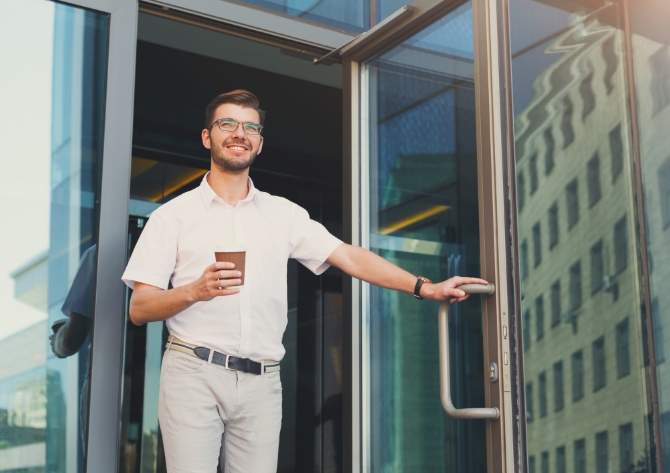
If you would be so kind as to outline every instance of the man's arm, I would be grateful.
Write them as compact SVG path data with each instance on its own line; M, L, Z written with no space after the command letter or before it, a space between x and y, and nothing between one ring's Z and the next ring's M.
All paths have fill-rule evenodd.
M239 292L241 272L234 270L235 264L227 262L218 262L207 267L200 278L192 283L175 288L166 290L152 285L136 282L134 288L130 303L129 314L130 320L138 326L148 322L164 320L169 318L184 310L197 302L210 300L215 297L235 294Z
M328 257L327 262L352 276L378 286L412 294L418 277L410 273L382 258L366 249L346 244L342 244ZM440 301L447 301L451 303L461 302L469 297L457 287L464 284L489 284L485 279L458 276L438 283L426 283L421 286L420 294L423 298Z

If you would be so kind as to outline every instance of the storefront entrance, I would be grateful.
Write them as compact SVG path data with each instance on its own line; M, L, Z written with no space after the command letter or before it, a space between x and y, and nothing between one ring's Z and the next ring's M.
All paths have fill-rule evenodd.
M200 143L204 106L217 93L238 87L247 88L258 94L267 113L264 135L264 149L252 168L251 176L257 188L290 199L307 209L312 217L324 223L332 233L342 237L341 66L320 66L315 74L304 73L312 66L305 60L282 52L279 48L142 13L140 17L135 97L135 117L129 215L129 251L137 239L149 213L161 204L199 185L210 164L208 153ZM279 468L283 472L343 471L342 444L343 334L342 275L333 270L318 278L292 260L288 271L289 323L284 340L287 352L282 364L284 409ZM123 423L121 449L121 472L164 472L162 445L156 415L160 361L166 334L162 323L152 323L140 328L128 323L126 342Z
M93 42L76 41L87 60L81 69L113 80L84 87L79 104L91 104L90 96L97 91L100 104L80 121L99 120L90 134L99 154L63 168L87 171L85 182L75 171L68 189L80 190L71 199L88 213L67 215L74 224L67 244L68 270L52 277L59 287L49 289L51 322L61 317L59 304L73 282L81 253L95 243L98 253L90 344L66 360L50 359L49 385L47 439L39 442L52 472L165 472L156 410L159 367L166 334L161 323L136 328L127 322L128 294L118 280L126 260L152 209L199 184L210 162L199 141L204 106L217 92L242 87L255 91L268 111L264 150L251 174L258 188L296 201L343 240L365 246L412 272L437 280L458 274L484 275L506 294L492 243L500 240L493 218L501 209L490 205L495 194L493 157L476 131L488 129L488 111L477 99L473 12L470 4L401 9L344 48L337 54L298 35L289 39L230 22L228 17L205 18L186 11L141 4L139 13L131 2L88 4L83 5L107 9L104 14L85 13L78 7L60 7L77 14L59 30L59 36L78 26L98 41L96 51L85 48ZM500 462L504 434L501 419L507 419L501 380L509 379L501 361L504 348L497 335L505 321L496 318L505 297L475 298L450 313L451 397L457 406L497 408L491 420L456 420L446 416L440 399L437 305L353 282L334 270L317 279L293 262L289 268L289 324L284 341L288 353L283 361L284 415L279 464L280 472L484 471ZM328 41L343 43L344 35L333 35ZM483 242L481 227L491 239Z
M284 414L279 463L281 472L405 473L620 472L668 472L670 445L667 276L670 227L670 164L667 129L670 118L670 43L664 21L670 11L666 1L416 0L404 6L393 0L234 0L71 0L65 3L22 0L0 15L3 66L13 73L1 76L3 167L7 179L0 192L4 220L0 286L3 317L0 338L0 473L165 472L156 412L159 368L166 334L161 322L138 328L127 323L128 294L119 277L149 214L159 205L198 185L210 164L199 138L206 102L220 91L246 87L259 95L268 113L264 149L251 173L256 187L298 202L342 240L368 248L411 272L436 280L462 274L486 277L495 287L459 306L443 307L354 281L332 269L318 279L293 262L288 266L289 318L282 369ZM55 335L77 320L76 337L61 347Z

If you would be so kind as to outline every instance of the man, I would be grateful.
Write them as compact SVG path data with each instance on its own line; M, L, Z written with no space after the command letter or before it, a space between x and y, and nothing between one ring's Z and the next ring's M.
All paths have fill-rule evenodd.
M249 178L249 168L263 148L262 124L265 116L255 95L242 89L215 96L206 109L205 129L201 133L202 143L211 153L211 168L199 187L168 202L153 213L136 246L122 279L134 290L130 306L130 319L137 324L166 319L170 335L163 361L159 402L159 419L165 447L167 468L170 473L214 473L222 440L226 473L267 473L276 472L282 402L279 363L284 354L282 339L287 320L286 261L293 257L318 275L331 265L372 284L439 301L460 302L469 297L457 286L469 283L487 283L482 279L457 277L435 284L404 271L369 251L342 243L293 202L257 190ZM244 282L241 286L241 273L231 262L213 262L216 248L245 248L246 254Z

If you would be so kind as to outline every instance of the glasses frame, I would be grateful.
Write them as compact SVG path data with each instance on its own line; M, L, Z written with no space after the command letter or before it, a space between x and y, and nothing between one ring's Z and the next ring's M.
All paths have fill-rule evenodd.
M262 124L256 122L246 121L242 122L230 117L223 117L213 121L210 126L210 130L215 126L222 132L232 133L236 131L241 124L242 128L245 134L253 136L262 136L263 126ZM223 130L223 122L225 121L233 122L236 124L234 128L230 130ZM253 132L250 132L247 126L252 125ZM255 127L257 127L258 131L256 134Z

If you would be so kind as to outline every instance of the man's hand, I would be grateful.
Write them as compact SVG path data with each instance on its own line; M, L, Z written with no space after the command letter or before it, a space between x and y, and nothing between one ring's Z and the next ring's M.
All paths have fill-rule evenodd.
M134 324L139 325L149 322L168 319L196 303L202 301L207 301L219 296L225 296L239 293L241 271L234 270L235 266L232 262L216 262L205 269L201 277L194 282L166 290L158 287L136 281L130 303L129 313L130 319Z
M193 302L207 301L219 296L224 296L239 293L240 290L238 286L241 284L241 271L234 270L235 266L232 262L216 262L206 268L201 277L195 281L190 286L190 291Z
M461 302L469 298L469 295L457 287L466 284L490 284L486 280L479 278L456 276L438 283L424 283L421 288L420 294L424 299L439 301L445 301L451 304Z

